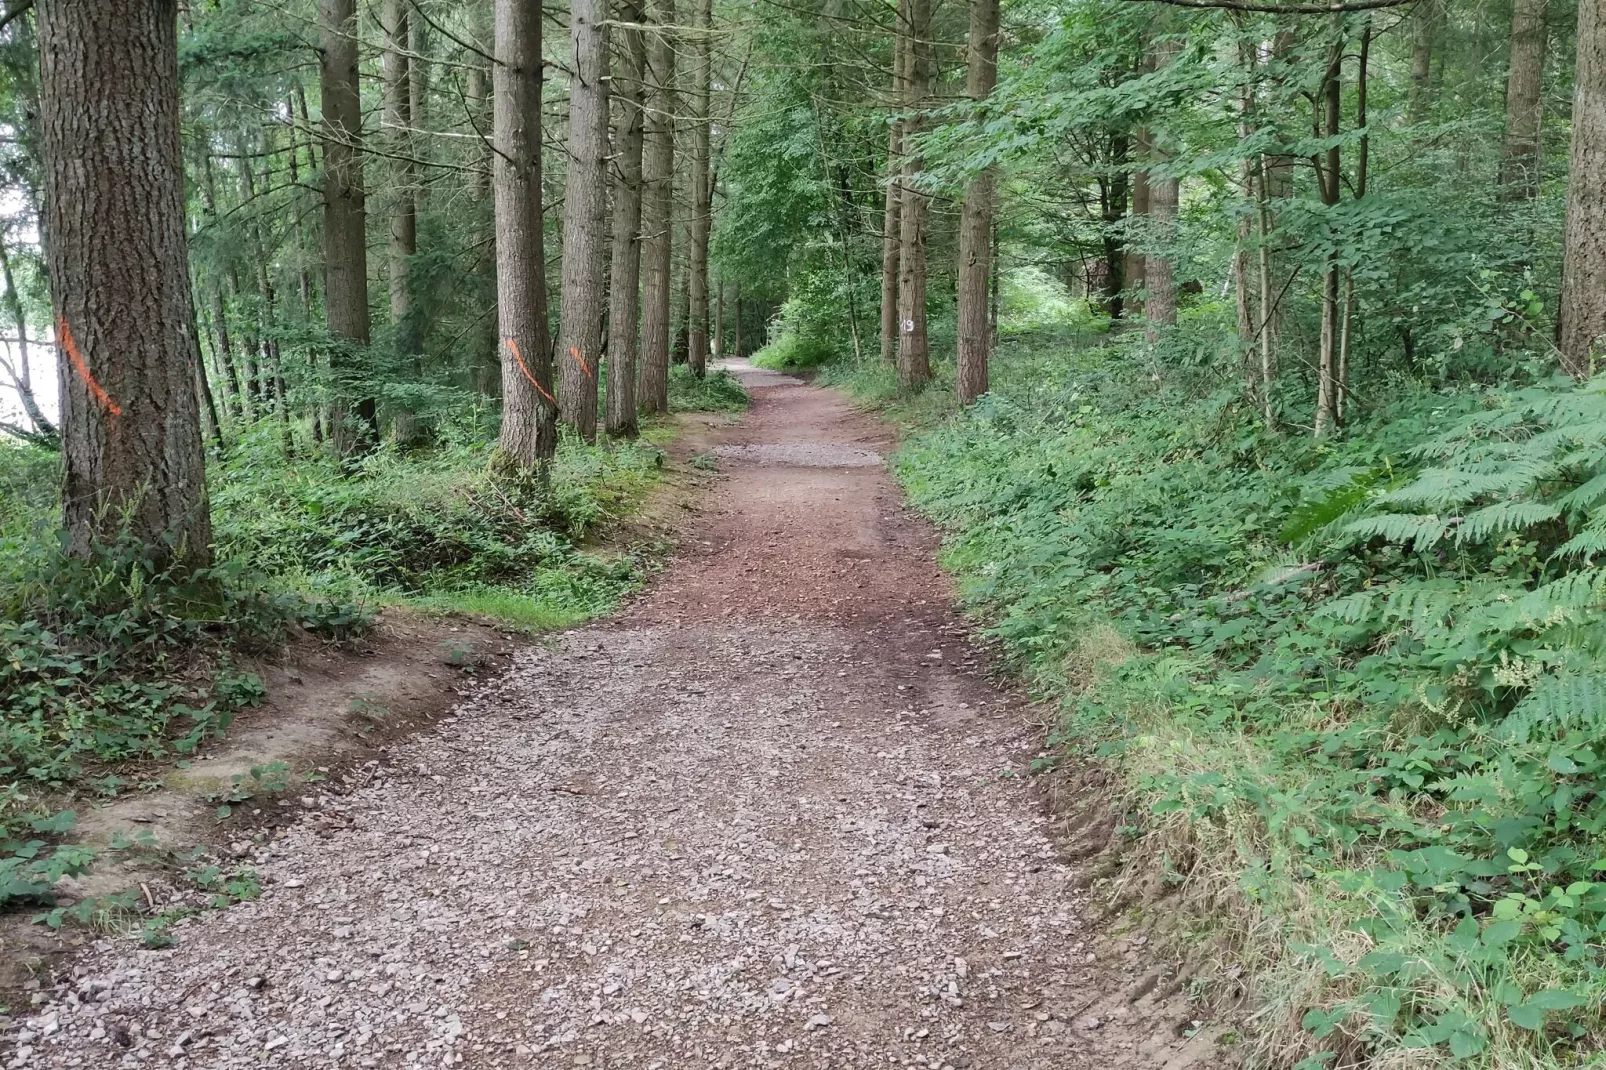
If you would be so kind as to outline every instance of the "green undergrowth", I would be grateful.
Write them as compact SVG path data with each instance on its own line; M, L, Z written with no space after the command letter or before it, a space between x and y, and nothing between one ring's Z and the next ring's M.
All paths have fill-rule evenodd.
M637 508L660 477L672 424L649 422L639 440L589 445L565 437L545 486L522 485L493 476L494 428L473 413L439 425L428 449L381 448L350 470L323 450L286 457L273 422L235 430L227 456L209 467L217 567L181 576L164 572L132 538L98 547L87 560L68 554L58 533L57 457L36 448L0 444L0 906L51 902L58 878L82 872L93 852L66 842L72 816L61 808L77 795L106 796L159 782L163 771L224 731L234 714L265 697L261 680L242 666L250 656L272 656L297 629L338 642L365 631L377 606L395 604L494 618L506 626L532 631L570 626L608 612L650 572L663 546L609 546L603 535ZM737 380L718 372L700 381L678 373L670 385L677 410L734 411L746 402Z
M1117 774L1127 889L1158 873L1205 963L1193 985L1206 998L1245 986L1257 1058L1273 1065L1547 1067L1598 1065L1606 1055L1606 663L1603 659L1606 555L1606 381L1577 386L1530 371L1499 384L1374 381L1342 436L1321 441L1295 430L1267 431L1240 386L1157 364L1134 337L1077 346L1053 335L1006 339L994 364L994 391L963 415L948 401L951 370L923 395L899 401L889 371L874 365L833 364L825 376L908 428L895 470L915 504L946 530L945 556L971 609L986 620L1036 687L1063 710L1054 738L1067 754Z

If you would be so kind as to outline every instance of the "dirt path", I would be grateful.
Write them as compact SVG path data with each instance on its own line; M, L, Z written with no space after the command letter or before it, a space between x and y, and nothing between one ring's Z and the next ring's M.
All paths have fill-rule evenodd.
M703 530L623 616L531 649L438 727L393 746L363 788L302 801L315 813L255 855L262 897L179 925L176 948L148 953L127 940L101 942L32 1015L9 1058L33 1066L639 1067L644 1068L921 1066L1009 1070L1168 1065L1182 1043L1088 1015L1125 977L1090 959L1094 941L1072 870L1060 862L1027 772L1036 741L1007 698L987 683L956 619L929 529L904 511L880 460L886 433L827 391L743 367L756 405L714 450L722 472Z

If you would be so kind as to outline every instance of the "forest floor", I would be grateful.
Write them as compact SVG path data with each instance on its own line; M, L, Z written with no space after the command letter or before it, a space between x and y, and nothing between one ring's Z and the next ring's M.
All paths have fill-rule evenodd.
M1225 1064L1213 1030L1196 1028L1157 956L1103 924L1031 765L1043 742L1026 703L989 678L989 660L958 616L931 528L908 510L882 464L890 433L832 392L740 364L754 406L741 423L709 427L704 446L720 471L666 571L615 618L515 648L507 671L472 684L452 710L376 747L363 763L306 790L280 828L239 848L261 883L260 896L178 922L167 950L112 936L92 941L39 990L0 1051L4 1066L740 1067L1177 1068Z

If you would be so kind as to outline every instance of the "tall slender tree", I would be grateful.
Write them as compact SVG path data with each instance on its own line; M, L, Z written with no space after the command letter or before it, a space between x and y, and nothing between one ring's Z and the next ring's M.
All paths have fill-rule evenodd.
M497 454L499 468L545 480L556 442L555 405L552 384L542 219L541 168L541 101L542 95L541 6L528 0L495 0L494 23L492 188L495 207L497 302L503 407Z
M1543 116L1542 89L1546 40L1546 0L1514 0L1510 40L1505 125L1500 168L1501 199L1507 201L1533 200L1538 187L1539 142Z
M989 282L993 267L990 256L995 174L991 168L972 177L965 186L960 229L956 387L959 403L968 404L987 392L991 334L988 312ZM996 80L999 21L999 0L971 0L968 46L967 89L970 98L978 103L990 96Z
M712 57L712 0L697 0L697 22L694 40L696 67L693 77L693 113L691 119L692 149L692 175L688 295L689 309L687 361L692 373L700 378L706 371L709 339L709 249L712 220L712 190L710 186L710 156Z
M1176 245L1180 187L1179 179L1165 170L1171 158L1162 138L1151 132L1146 139L1149 161L1153 165L1147 175L1147 201L1150 245L1145 254L1144 282L1146 293L1144 308L1150 341L1158 337L1158 329L1176 323L1177 313ZM1178 50L1177 43L1162 38L1153 45L1151 70L1160 71L1168 65Z
M675 45L671 35L676 16L675 0L656 0L652 10L654 27L649 31L646 113L644 117L644 148L642 214L642 261L643 275L641 359L639 382L639 404L648 413L667 412L670 350L673 243L673 183L675 163Z
M191 569L210 563L211 532L195 374L200 360L188 268L182 156L180 146L176 0L130 0L114 5L41 0L37 11L46 201L46 260L57 330L64 466L64 515L72 552L82 555L125 528L160 563Z
M907 93L910 36L907 25L909 0L899 0L896 10L896 18L891 97L896 114L889 125L882 235L880 326L881 360L887 364L896 364L898 354L899 324L898 306L902 192L901 177L904 136L904 126L901 112Z
M614 195L607 354L606 429L611 436L633 436L637 430L636 396L639 316L643 155L643 82L645 63L645 39L641 25L643 13L637 0L621 0L615 40L617 60L612 84L614 96L614 149L612 174Z
M917 187L917 178L923 167L923 158L908 142L923 129L919 112L926 104L933 76L930 40L930 0L908 0L909 59L905 98L905 141L901 182L898 314L899 321L898 376L901 389L914 390L931 379L927 319L927 267L926 260L928 196Z
M562 284L559 338L557 356L561 369L560 418L588 442L596 438L598 399L597 371L601 354L604 301L604 270L608 230L606 212L606 160L608 153L608 0L573 0L571 7L571 63L567 178L563 217Z
M362 120L358 81L357 0L320 0L320 84L322 105L325 292L325 310L329 332L337 341L330 358L338 399L330 415L331 435L340 455L350 457L368 449L378 436L377 405L362 377L361 351L369 345L371 325L368 296L365 189L363 183Z
M1602 340L1606 338L1606 0L1579 0L1578 12L1573 124L1565 232L1565 248L1560 307L1560 358L1563 369L1579 379L1590 375L1602 353Z

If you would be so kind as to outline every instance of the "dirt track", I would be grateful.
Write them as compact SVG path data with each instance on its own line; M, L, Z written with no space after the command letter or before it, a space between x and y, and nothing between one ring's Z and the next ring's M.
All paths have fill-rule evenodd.
M53 1001L35 1008L6 1065L108 1066L829 1067L909 1066L1029 1069L1182 1065L1192 1045L1108 1013L1129 977L1091 954L1095 941L1072 869L1060 862L1027 770L1037 742L1010 699L987 683L956 619L929 528L905 512L879 458L886 432L827 391L744 367L755 408L713 448L722 472L703 525L659 580L620 617L521 652L512 669L435 728L391 747L381 768L356 792L305 799L314 812L257 858L263 896L180 925L175 949L147 953L125 939L97 945Z

